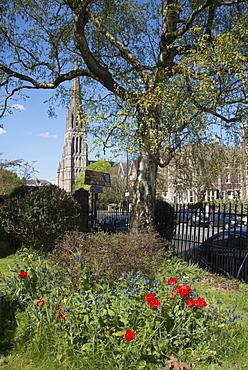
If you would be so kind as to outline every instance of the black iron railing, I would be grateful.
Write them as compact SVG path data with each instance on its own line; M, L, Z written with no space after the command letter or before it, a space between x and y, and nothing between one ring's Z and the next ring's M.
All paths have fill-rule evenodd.
M209 269L211 272L223 274L226 276L231 276L248 282L248 244L247 221L247 215L242 206L237 211L237 207L227 206L203 207L198 207L182 205L177 205L175 208L175 228L174 237L171 244L172 248L176 254L191 263L198 263L201 267Z

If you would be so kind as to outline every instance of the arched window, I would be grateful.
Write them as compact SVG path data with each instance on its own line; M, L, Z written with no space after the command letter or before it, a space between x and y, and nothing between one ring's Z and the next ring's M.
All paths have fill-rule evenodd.
M71 117L71 126L73 129L74 123L74 116L72 112Z
M80 155L82 151L82 137L80 137L79 150Z
M71 151L72 156L74 153L74 148L75 142L74 141L74 137L72 138Z
M76 148L75 152L78 153L78 137L76 137Z

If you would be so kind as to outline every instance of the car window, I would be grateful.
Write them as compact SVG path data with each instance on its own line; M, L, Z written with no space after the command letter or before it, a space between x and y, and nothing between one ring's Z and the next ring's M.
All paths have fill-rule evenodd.
M124 227L128 226L128 218L124 218L116 220L116 226L117 228Z
M248 249L248 241L247 237L243 236L240 236L240 234L235 234L223 233L214 236L204 243L207 246L216 246L224 248L237 249Z

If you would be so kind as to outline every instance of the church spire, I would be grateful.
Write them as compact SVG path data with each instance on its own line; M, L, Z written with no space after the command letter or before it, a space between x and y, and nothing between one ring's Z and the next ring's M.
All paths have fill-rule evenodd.
M70 104L67 114L67 121L66 123L67 129L74 129L76 125L77 127L79 124L80 119L79 115L81 108L81 94L80 79L79 77L75 77L72 81ZM74 69L78 69L77 63L75 63Z
M82 110L80 80L78 76L72 80L72 85L70 103L67 113L66 120L66 128L64 138L64 145L62 159L57 172L57 185L69 192L73 192L73 187L82 169L86 167L88 163L87 156L87 136L85 124L81 118L83 114ZM74 69L78 68L76 63Z

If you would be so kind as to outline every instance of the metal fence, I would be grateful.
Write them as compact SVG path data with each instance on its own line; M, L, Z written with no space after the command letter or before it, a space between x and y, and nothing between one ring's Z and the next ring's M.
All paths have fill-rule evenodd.
M242 205L238 207L231 205L227 206L220 204L212 207L199 205L194 206L190 205L175 205L175 225L174 236L171 242L171 248L176 254L190 263L198 263L201 267L206 268L212 272L233 277L248 282L248 250L247 211L243 209ZM116 209L111 210L98 210L96 215L90 215L89 220L89 225L101 222L106 217L125 215L129 214L128 210Z
M213 207L178 206L175 207L175 215L176 219L174 237L172 241L172 248L176 254L190 263L198 263L201 267L209 269L212 272L221 274L225 276L231 276L248 282L248 244L247 221L247 213L243 211L242 205L239 209L221 205Z

